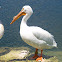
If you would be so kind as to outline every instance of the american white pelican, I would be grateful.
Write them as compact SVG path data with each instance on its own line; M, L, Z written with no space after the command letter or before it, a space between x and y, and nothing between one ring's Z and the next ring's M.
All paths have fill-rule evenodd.
M4 32L4 28L3 24L0 23L0 40L3 36Z
M30 17L32 15L33 11L32 8L28 5L23 6L22 10L13 18L12 22L10 24L11 24L16 21L20 17L23 15L25 16L22 18L21 25L20 25L20 34L24 42L25 42L33 47L36 48L35 55L32 58L34 58L34 59L37 58L36 61L41 60L42 61L42 51L43 51L43 49L50 49L50 48L57 47L57 43L55 42L55 40L54 40L54 36L49 33L49 32L39 27L36 26L29 26L27 25L27 21ZM38 56L38 49L40 49L41 50L41 56L40 57ZM38 58L37 57L38 57Z

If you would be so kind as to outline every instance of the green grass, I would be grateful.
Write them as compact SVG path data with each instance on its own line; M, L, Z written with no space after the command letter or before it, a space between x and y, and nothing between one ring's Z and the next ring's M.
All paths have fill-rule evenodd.
M0 62L36 62L35 60L29 60L29 59L25 59L25 60L18 60L15 57L12 57L12 55L11 54L8 55L9 52L12 51L12 53L18 53L20 50L24 50L25 49L25 50L29 50L30 51L30 49L26 47L0 47ZM49 50L45 50L43 52L44 55L47 57L43 57L45 58L48 57L48 56L54 56L44 60L46 60L46 62L48 62L49 60L51 60L51 62L62 62L62 51L49 51ZM34 52L30 52L32 56L32 54L34 54ZM16 49L18 52L14 52ZM16 60L13 60L13 59L16 59ZM13 51L12 50L13 50ZM40 53L40 52L39 53ZM5 56L6 55L6 56ZM52 61L53 60L53 61ZM59 60L59 61L58 61Z

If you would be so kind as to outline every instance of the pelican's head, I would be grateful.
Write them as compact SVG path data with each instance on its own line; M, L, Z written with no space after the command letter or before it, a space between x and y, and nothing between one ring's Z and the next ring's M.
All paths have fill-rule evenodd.
M23 6L22 10L15 16L10 24L12 24L14 22L23 15L27 15L25 14L31 15L33 12L32 8L28 5L24 5L26 6Z
M28 5L24 5L26 6L23 6L22 11L23 9L23 13L24 12L27 14L32 14L33 12L32 8Z

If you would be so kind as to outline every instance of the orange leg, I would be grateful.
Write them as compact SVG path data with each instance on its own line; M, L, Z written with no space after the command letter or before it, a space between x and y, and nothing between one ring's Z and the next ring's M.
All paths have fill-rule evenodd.
M42 54L43 50L41 50L41 56L36 59L36 61L40 61L38 60L42 61Z
M35 54L32 58L31 56L31 59L37 59L35 58L39 57L38 54L38 49L36 49Z

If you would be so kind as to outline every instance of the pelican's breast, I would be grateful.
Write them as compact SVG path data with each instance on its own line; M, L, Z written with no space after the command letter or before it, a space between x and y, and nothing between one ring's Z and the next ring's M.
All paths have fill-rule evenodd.
M34 39L34 37L32 33L29 28L30 27L24 27L26 28L21 28L20 33L22 40L28 44L32 46L34 46L32 45L36 43L33 41Z

